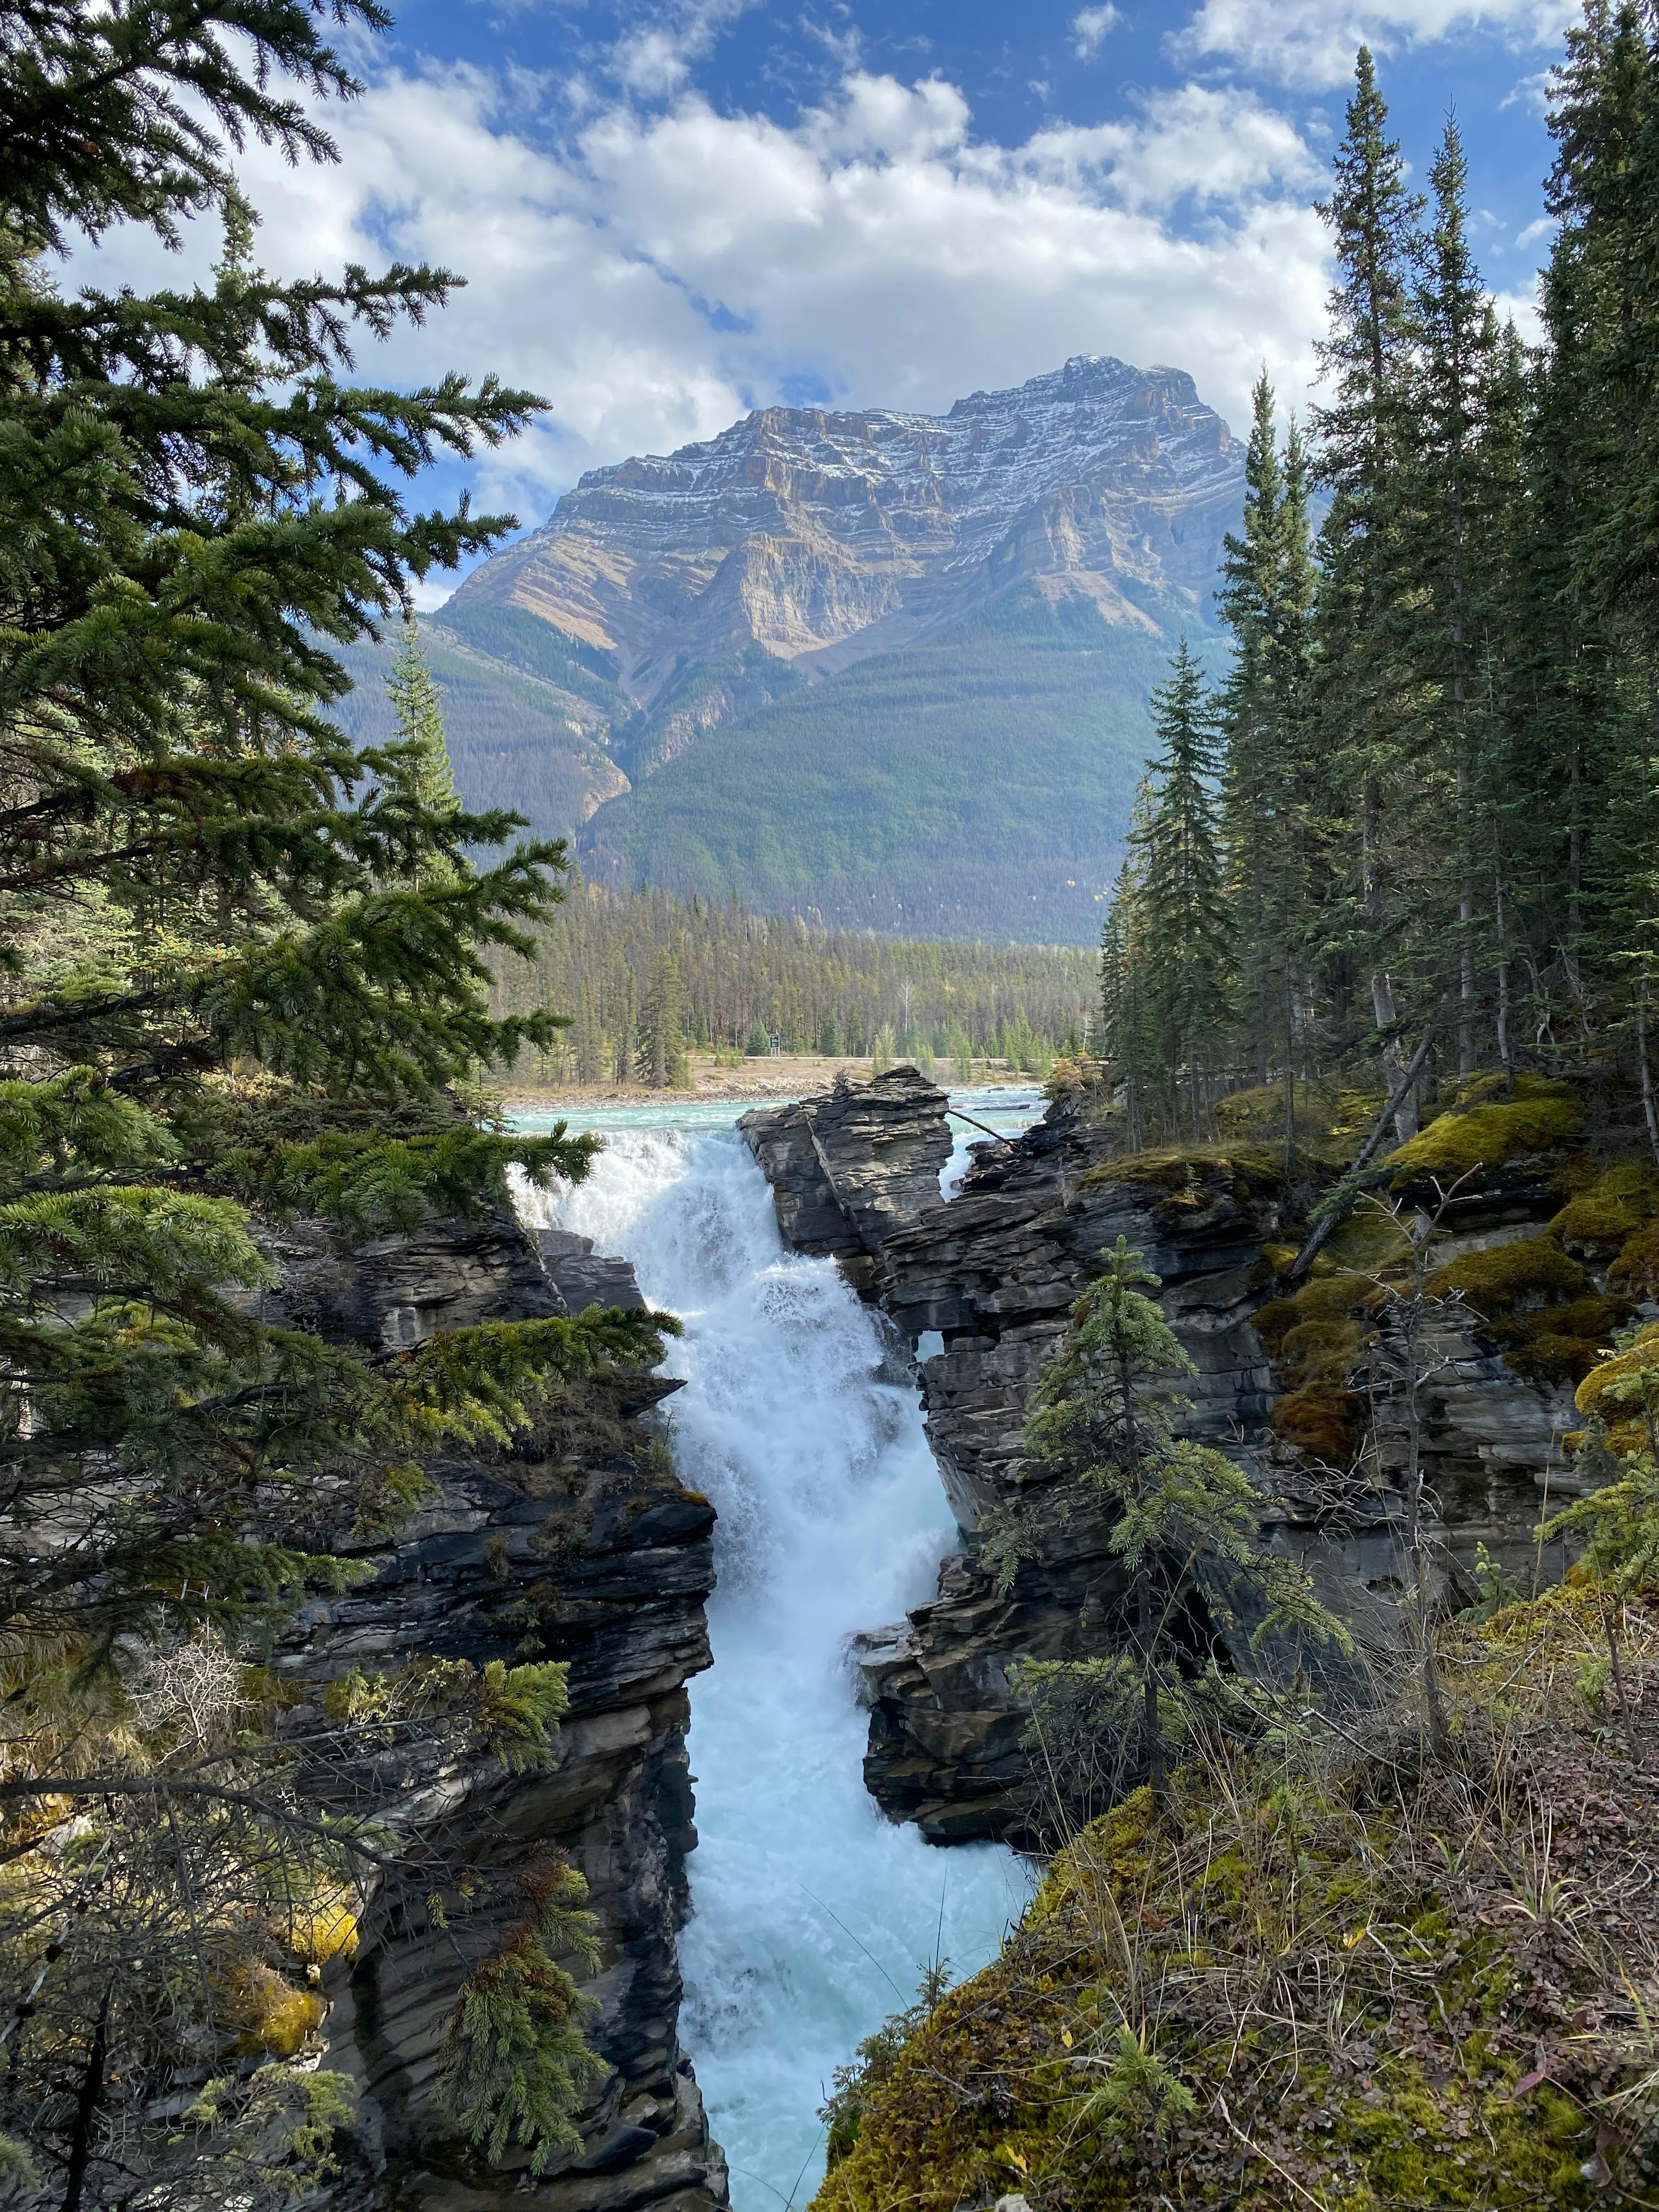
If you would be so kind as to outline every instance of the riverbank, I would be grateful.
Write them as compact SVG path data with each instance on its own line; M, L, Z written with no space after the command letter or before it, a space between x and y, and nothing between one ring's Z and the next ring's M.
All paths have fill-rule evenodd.
M874 1071L872 1060L819 1055L770 1055L747 1060L736 1066L719 1066L712 1054L690 1054L690 1083L685 1087L657 1089L644 1085L557 1086L513 1084L504 1090L504 1103L508 1111L545 1114L568 1109L778 1101L830 1089L842 1073L852 1081L869 1082ZM946 1087L970 1080L975 1087L1030 1089L1037 1078L1010 1070L1002 1063L975 1060L960 1072L950 1059L937 1060L935 1079Z

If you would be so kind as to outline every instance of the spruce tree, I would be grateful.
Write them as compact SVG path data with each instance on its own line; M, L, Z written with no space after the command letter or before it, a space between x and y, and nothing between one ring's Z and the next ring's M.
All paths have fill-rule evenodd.
M1170 1091L1170 1119L1178 1121L1180 1088L1187 1090L1187 1119L1196 1137L1206 1108L1208 1082L1225 1057L1231 1017L1232 923L1224 890L1216 787L1218 746L1215 708L1200 670L1183 638L1165 684L1154 690L1150 704L1160 750L1150 766L1150 811L1135 836L1139 878L1136 897L1145 942L1149 1011Z
M351 1581L338 1546L394 1525L422 1493L422 1455L507 1443L538 1405L586 1373L654 1356L652 1317L604 1315L469 1328L398 1351L343 1345L261 1318L274 1223L297 1212L333 1221L346 1239L506 1206L505 1170L580 1176L592 1146L481 1126L463 1102L478 1072L557 1033L551 1014L492 1015L489 958L517 955L558 895L561 847L511 843L516 818L458 805L410 665L400 739L358 754L328 711L349 686L337 651L404 612L412 580L492 546L511 520L412 509L404 486L441 446L461 455L514 434L539 402L453 374L410 393L354 381L350 343L441 307L458 280L424 267L279 284L258 270L226 151L251 132L295 158L332 158L310 100L356 88L315 11L283 1L108 6L9 6L0 45L0 1328L9 1467L0 1601L8 1625L9 1978L40 1993L10 2040L0 2101L89 2204L167 2195L208 2142L136 2119L234 2043L242 2006L279 2073L216 2079L191 2124L222 2143L316 2097L283 2070L308 2033L302 1931L273 1932L271 1896L308 1897L381 1879L400 1848L374 1804L297 1765L270 1713L236 1705L237 1655L257 1653L310 1589ZM161 234L218 210L228 246L210 285L143 295L58 289L68 244L126 221ZM467 1666L446 1680L459 1762L495 1739L495 1690ZM166 1684L194 1668L228 1680L210 1743ZM327 14L353 33L385 24L373 0L338 0ZM276 2154L249 2202L311 2185Z
M640 1018L636 1070L638 1079L653 1088L683 1088L689 1080L689 1060L685 1045L684 992L678 958L673 949L665 948L658 956Z
M1225 539L1219 609L1234 637L1234 660L1218 709L1223 755L1221 832L1238 971L1238 1010L1259 1083L1279 1069L1286 1086L1286 1130L1293 1127L1292 1098L1299 1008L1305 996L1313 892L1309 861L1316 810L1312 766L1304 754L1313 569L1308 532L1306 459L1294 421L1280 459L1273 392L1264 372L1254 390L1243 531Z
M1137 1749L1158 1808L1164 1794L1170 1746L1195 1725L1200 1712L1188 1680L1196 1654L1192 1612L1226 1607L1230 1583L1262 1614L1259 1633L1281 1628L1347 1645L1346 1633L1316 1601L1303 1569L1259 1543L1259 1522L1266 1502L1243 1468L1221 1452L1177 1433L1173 1419L1188 1403L1170 1394L1170 1384L1197 1373L1152 1297L1159 1284L1121 1237L1103 1256L1105 1267L1074 1305L1065 1345L1043 1371L1024 1432L1024 1452L1034 1467L1079 1483L1105 1498L1114 1515L1109 1545L1126 1580L1121 1732ZM1109 1711L1113 1683L1096 1681L1097 1704Z
M1410 672L1401 662L1395 623L1403 586L1399 462L1410 433L1413 331L1411 277L1420 204L1406 188L1400 148L1388 135L1388 116L1369 49L1361 46L1330 198L1320 209L1332 234L1339 264L1319 359L1330 397L1314 413L1321 477L1335 495L1321 538L1326 576L1320 595L1321 741L1358 830L1356 904L1344 933L1364 976L1391 1088L1403 1068L1393 967L1402 916L1393 879L1400 849L1395 817L1403 792L1413 791L1405 740L1413 704ZM1415 1127L1414 1109L1402 1116L1401 1134Z
M1419 349L1416 434L1409 457L1417 479L1407 492L1416 541L1413 564L1419 586L1409 616L1424 684L1419 757L1450 757L1455 785L1455 836L1449 842L1450 900L1455 913L1458 1070L1467 1080L1478 1065L1477 797L1485 782L1475 754L1474 643L1489 598L1482 587L1481 554L1495 550L1495 507L1486 481L1486 411L1499 339L1495 314L1474 262L1467 235L1467 164L1456 125L1449 121L1430 174L1433 219L1422 246L1414 307ZM1425 821L1418 831L1424 844L1440 842Z

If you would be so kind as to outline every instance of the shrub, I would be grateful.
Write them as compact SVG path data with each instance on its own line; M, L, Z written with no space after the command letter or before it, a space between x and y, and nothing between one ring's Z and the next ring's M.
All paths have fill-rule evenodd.
M453 2008L439 2066L435 2100L470 2144L496 2165L513 2140L531 2151L531 2172L544 2172L556 2151L581 2147L572 2118L587 2087L608 2069L583 2039L582 2026L594 2007L552 1954L572 1949L592 1966L599 1962L592 1917L582 1910L588 1891L580 1874L560 1863L545 1867L527 1881L532 1909L501 1948L470 1974Z

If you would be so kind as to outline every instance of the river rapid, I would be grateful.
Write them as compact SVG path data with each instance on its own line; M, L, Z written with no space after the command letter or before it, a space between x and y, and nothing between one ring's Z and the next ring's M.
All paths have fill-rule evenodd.
M693 1914L680 1940L686 1994L680 2029L730 2166L736 2212L805 2205L823 2172L821 2105L836 2069L886 2015L913 1999L921 1970L942 1956L958 1978L988 1961L1028 1893L1024 1869L1004 1846L933 1847L882 1817L861 1784L866 1716L857 1705L846 1639L932 1596L939 1560L957 1540L923 1431L918 1395L896 1341L881 1317L860 1304L832 1264L785 1252L765 1181L735 1131L736 1106L604 1109L568 1121L605 1134L607 1146L582 1186L520 1196L527 1223L571 1228L633 1262L646 1298L683 1320L665 1365L687 1385L666 1407L678 1472L716 1505L718 1585L708 1610L714 1666L690 1686L698 1845L689 1863ZM1004 1129L1021 1127L1034 1108L1004 1093L964 1097L967 1111ZM967 1131L941 1183L952 1188L974 1132Z

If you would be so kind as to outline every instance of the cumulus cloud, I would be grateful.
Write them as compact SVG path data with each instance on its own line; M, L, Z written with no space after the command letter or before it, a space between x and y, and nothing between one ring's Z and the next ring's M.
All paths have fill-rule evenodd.
M1384 55L1477 30L1498 33L1520 50L1555 42L1577 10L1571 0L1204 0L1196 15L1172 43L1176 52L1189 58L1219 55L1238 62L1256 75L1299 87L1326 90L1351 76L1357 49L1364 42Z
M1079 58L1087 61L1094 58L1111 32L1117 27L1121 20L1118 9L1107 0L1107 3L1084 8L1071 20L1072 44Z
M1235 425L1245 419L1249 384L1263 360L1289 400L1304 392L1327 278L1325 235L1308 204L1315 166L1293 126L1246 91L1189 85L1148 98L1123 119L1089 130L1046 129L1017 146L979 140L961 89L939 76L909 82L852 66L823 102L788 123L720 110L689 86L651 103L616 92L594 98L550 141L544 99L477 68L384 74L330 120L343 158L331 170L292 170L255 147L243 166L252 197L266 215L258 252L276 274L309 274L352 260L424 258L465 271L469 288L424 330L402 332L363 368L407 383L455 363L488 368L549 398L550 412L527 437L477 471L479 499L538 519L582 468L711 435L752 406L782 401L939 410L969 391L1015 384L1082 351L1182 366ZM136 282L178 281L178 264L128 239L87 262Z

